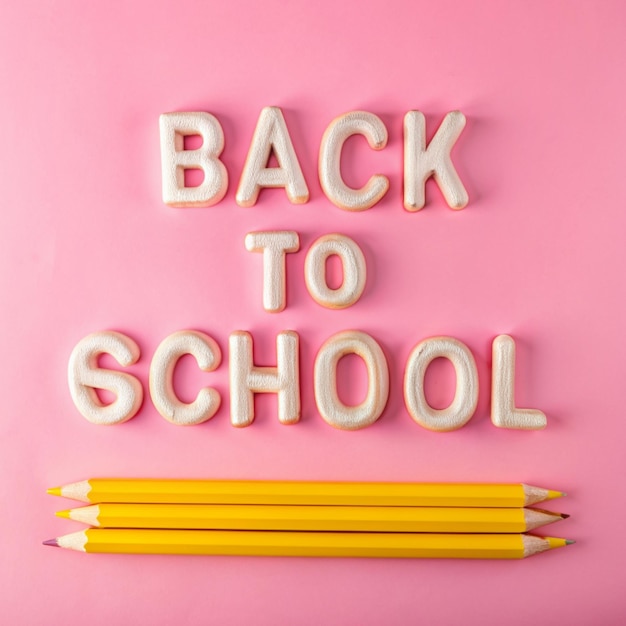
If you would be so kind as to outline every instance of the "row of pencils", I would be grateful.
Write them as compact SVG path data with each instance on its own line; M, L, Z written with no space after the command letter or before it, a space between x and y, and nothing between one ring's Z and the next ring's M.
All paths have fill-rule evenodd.
M86 524L87 529L45 541L44 544L85 552L141 554L422 558L517 559L574 543L570 540L527 533L569 516L530 506L565 495L561 492L520 484L387 483L125 479L92 479L47 490L50 494L81 501L88 505L57 512L58 516Z

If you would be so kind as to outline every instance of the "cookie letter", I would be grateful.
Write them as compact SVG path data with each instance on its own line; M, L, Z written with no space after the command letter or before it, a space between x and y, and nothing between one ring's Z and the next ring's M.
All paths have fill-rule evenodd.
M515 343L512 337L505 335L500 335L494 339L492 346L492 395L491 418L494 425L501 428L515 429L536 430L545 428L547 424L547 419L544 413L535 409L520 409L515 407L514 399L515 377Z
M357 302L364 290L366 281L366 264L364 255L356 242L347 236L335 233L320 237L312 244L307 253L305 261L305 282L310 295L320 304L326 308L339 309L346 308ZM326 281L326 259L332 255L337 255L341 260L343 271L343 281L341 286L336 289L329 288Z
M405 371L404 388L405 404L410 415L419 424L425 428L435 431L451 431L461 428L473 415L476 409L479 390L477 369L472 353L462 342L450 337L433 337L420 342L410 354ZM424 379L428 366L434 359L440 357L449 359L454 367L456 375L456 387L454 399L448 408L440 410L432 408L426 400L424 389Z
M365 136L371 148L375 150L381 150L386 146L388 138L387 130L381 119L372 113L359 111L355 111L340 116L331 122L324 134L321 143L319 157L319 177L322 188L328 199L342 209L353 211L360 211L371 208L385 195L389 187L389 180L386 176L378 174L371 177L364 187L360 189L352 189L345 184L342 178L340 164L342 148L345 141L354 134L360 134Z
M425 188L426 180L433 175L444 196L448 206L454 209L461 209L468 204L468 195L452 163L450 155L451 150L466 124L465 116L459 111L449 112L426 148L425 116L419 111L409 111L404 117L404 208L409 211L418 211L425 206Z
M100 354L111 354L123 367L136 363L140 355L139 347L132 339L120 333L112 331L105 331L91 334L82 339L75 347L71 354L68 367L69 386L71 395L75 405L81 414L89 421L95 424L108 425L121 423L130 419L136 414L143 400L143 388L138 379L129 374L97 367ZM95 389L104 389L114 393L117 399L106 405L101 402Z
M269 312L281 312L286 306L285 254L289 252L295 252L299 250L299 235L293 231L268 231L266 232L252 232L247 234L245 238L245 248L251 252L263 252L263 308Z
M228 184L228 176L226 168L218 158L224 148L224 137L221 125L215 117L205 112L185 112L181 113L165 113L160 116L161 157L162 165L162 189L164 203L173 207L207 207L218 203L225 195ZM201 169L204 174L204 181L196 187L184 187L184 169ZM191 150L184 150L184 136L201 135L203 143L199 149Z
M309 192L284 119L281 109L277 107L265 107L261 112L251 143L236 195L236 203L243 207L252 207L256 202L262 187L284 187L291 203L296 204L306 203L309 198ZM266 167L272 151L278 161L279 167Z
M214 416L220 405L221 398L218 392L211 388L202 388L194 401L188 404L179 400L174 390L173 383L174 370L179 359L186 354L191 354L196 358L199 368L203 371L212 371L218 367L221 361L221 353L219 347L213 339L206 334L196 331L187 330L174 333L161 342L154 354L150 368L149 383L152 402L159 413L167 420L174 424L183 426L197 424L207 420Z
M344 331L331 336L318 351L314 367L314 392L318 411L325 421L336 428L348 430L356 430L371 425L380 417L387 403L389 391L389 375L387 361L379 344L368 334L358 331ZM342 403L337 393L337 366L340 359L347 354L356 354L362 358L365 363L368 374L368 391L365 399L360 405L348 406Z
M297 333L292 331L281 331L277 337L277 367L253 366L253 347L251 335L244 331L235 331L229 337L230 400L231 422L233 426L242 427L250 425L254 419L254 393L278 393L278 419L283 424L292 424L298 422L301 414L299 368L299 338Z

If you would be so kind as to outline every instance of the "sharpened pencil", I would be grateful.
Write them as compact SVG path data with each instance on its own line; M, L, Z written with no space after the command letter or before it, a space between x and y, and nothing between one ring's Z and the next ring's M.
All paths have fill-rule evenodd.
M519 534L440 534L418 533L362 533L247 531L88 529L47 541L43 544L89 553L258 556L337 557L404 558L519 559L574 543L566 539Z
M485 508L396 507L276 505L213 505L191 504L136 504L102 503L58 512L58 516L101 528L193 529L257 530L312 531L476 533L521 533L566 518L566 515L531 508Z
M345 482L205 480L115 479L89 479L88 480L50 489L48 493L93 504L104 502L127 503L236 504L258 504L387 506L488 507L522 507L563 496L562 492L521 484L403 483L367 483Z

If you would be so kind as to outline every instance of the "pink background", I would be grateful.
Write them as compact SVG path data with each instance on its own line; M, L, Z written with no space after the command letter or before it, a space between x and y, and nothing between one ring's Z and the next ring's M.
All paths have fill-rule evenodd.
M440 624L622 624L625 616L623 523L626 420L622 403L625 304L624 183L626 12L621 2L232 2L13 2L0 8L0 69L3 86L1 253L3 418L0 423L1 534L0 603L7 624L54 624L65 622L163 624ZM49 486L102 475L133 476L421 481L524 481L570 492L551 507L572 515L548 532L576 539L577 545L520 562L339 560L85 555L42 547L40 541L81 527L53 515L72 503L45 495ZM178 428L161 419L148 399L133 421L109 428L89 424L73 407L66 381L67 358L77 341L94 330L115 329L135 337L143 356L130 370L146 386L151 355L164 337L184 327L206 331L220 343L225 359L215 374L201 374L188 356L177 369L180 394L190 400L201 385L213 385L222 393L222 408L212 420L196 427ZM387 409L377 424L358 432L337 432L317 415L312 390L313 358L326 337L351 327L367 331L379 341L390 363L391 391ZM481 391L477 414L461 431L441 434L425 431L409 418L402 399L402 378L407 355L418 341L438 333L456 337L471 347L479 368ZM219 118L227 140L223 157L231 180L226 199L212 209L170 209L161 202L158 115L176 111L209 111ZM303 419L292 427L278 424L275 396L258 398L256 423L240 431L229 424L227 337L238 328L253 333L258 364L274 364L276 332L290 328L300 333ZM424 111L430 135L449 110L461 109L469 120L452 156L471 198L465 211L451 212L431 181L426 209L414 214L402 210L402 117L410 108ZM358 186L375 170L390 176L391 190L378 206L361 214L345 213L325 199L317 178L317 154L322 133L332 118L356 108L379 114L389 130L389 147L374 154L359 137L345 151L345 178ZM264 190L255 208L237 207L234 193L260 109L268 104L282 107L311 193L308 205L292 206L282 190ZM324 310L307 295L302 278L305 252L318 235L344 232L361 244L369 268L364 298L347 311ZM517 405L543 409L549 417L545 432L496 430L489 418L491 340L505 331L517 339ZM247 253L242 242L248 230L291 229L300 232L302 252L288 256L288 308L276 316L261 309L261 256ZM427 377L432 403L443 406L452 396L452 368L437 364ZM356 372L357 383L343 392L355 402L363 391L364 371L353 359L343 370Z

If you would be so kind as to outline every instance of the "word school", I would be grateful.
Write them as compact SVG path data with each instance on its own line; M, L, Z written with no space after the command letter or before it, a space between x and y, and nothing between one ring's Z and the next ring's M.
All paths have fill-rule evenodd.
M315 358L313 388L317 409L324 421L337 428L353 431L366 427L377 421L385 409L389 394L389 370L385 354L376 340L366 332L351 330L333 334L320 348ZM473 354L466 345L453 337L430 337L417 344L409 355L404 372L404 401L409 415L422 427L436 431L458 430L469 421L475 412L479 396L478 374ZM135 416L143 401L143 386L137 378L128 373L98 367L98 359L101 354L110 354L123 366L133 365L140 359L140 349L132 338L113 330L89 334L76 345L69 360L69 382L71 395L79 412L92 423L110 425L124 422ZM301 416L299 361L299 335L293 331L279 332L276 340L277 366L256 366L253 361L253 338L247 331L234 331L229 337L230 420L233 426L246 427L254 422L254 393L276 393L278 397L278 419L283 424L296 424ZM175 425L194 425L213 418L221 403L219 391L209 387L202 388L193 402L187 404L179 399L174 388L174 370L179 359L187 353L194 356L201 370L211 372L221 365L221 351L214 339L201 331L185 330L174 333L161 342L152 358L149 374L149 392L155 408L166 419ZM494 339L492 346L492 375L491 418L494 425L502 428L534 430L546 427L546 416L539 410L517 408L514 403L515 361L515 342L509 335L500 335ZM337 392L337 367L341 357L353 353L364 360L368 377L366 398L359 405L345 405ZM456 373L456 390L451 404L442 410L429 406L424 389L424 379L430 363L437 358L449 359ZM107 389L115 395L115 400L107 405L100 401L95 389Z

